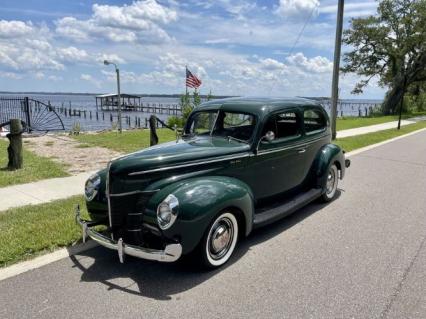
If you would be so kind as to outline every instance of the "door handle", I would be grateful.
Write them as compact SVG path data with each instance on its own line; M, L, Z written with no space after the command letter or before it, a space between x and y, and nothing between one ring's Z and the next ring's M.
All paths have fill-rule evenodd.
M299 149L296 151L300 154L306 152L306 149Z

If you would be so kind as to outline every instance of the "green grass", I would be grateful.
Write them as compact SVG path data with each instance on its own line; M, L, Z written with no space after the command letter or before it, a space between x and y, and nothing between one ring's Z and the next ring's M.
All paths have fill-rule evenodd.
M110 131L106 132L91 134L83 133L73 136L72 137L82 143L97 146L103 147L115 150L115 151L128 153L148 147L150 142L150 131L146 129L141 130L123 131L122 134ZM175 140L176 136L174 132L168 129L158 129L157 134L159 138L159 143Z
M426 121L423 121L403 126L398 131L396 128L355 136L337 139L333 142L341 147L346 151L350 151L370 145L377 143L402 135L424 128L426 128Z
M65 172L62 165L47 158L38 156L31 152L25 149L25 144L24 142L23 164L23 168L18 170L12 171L7 170L7 164L8 160L7 149L9 142L5 140L0 140L0 187L10 186L10 185L26 183L48 178L69 176L69 174Z
M74 209L78 202L82 208L82 213L86 218L86 214L83 196L75 196L70 198L39 205L32 205L15 208L0 212L0 267L2 267L24 260L34 257L43 253L50 252L60 247L70 246L81 238L81 227L76 225L74 219Z
M388 116L366 117L352 117L338 118L336 122L336 127L337 131L342 130L354 128L361 127L389 122L398 120L399 116L397 115L386 115ZM402 117L403 119L412 118L412 117L426 115L426 112L416 112L418 113L403 114Z

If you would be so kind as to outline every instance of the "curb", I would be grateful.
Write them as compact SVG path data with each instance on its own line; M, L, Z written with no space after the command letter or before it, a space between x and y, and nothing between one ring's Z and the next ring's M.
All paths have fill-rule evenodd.
M49 264L71 256L80 253L98 246L98 244L94 241L90 240L85 243L79 244L65 248L62 248L51 253L46 254L27 261L24 261L4 268L0 268L0 281L4 280L8 278L13 277L31 270L36 269Z
M369 145L365 147L354 150L345 154L346 157L350 157L358 154L375 148L381 146L395 141L421 132L426 130L426 128L423 128L418 130L402 135L374 144Z

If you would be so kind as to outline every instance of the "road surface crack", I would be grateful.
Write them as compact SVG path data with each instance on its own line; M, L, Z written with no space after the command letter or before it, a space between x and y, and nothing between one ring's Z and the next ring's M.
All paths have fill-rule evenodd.
M413 266L419 255L425 244L426 240L426 235L423 237L419 247L407 268L404 271L402 277L392 295L391 295L389 300L384 309L380 314L380 318L386 318L388 314L391 309L393 304L397 298Z

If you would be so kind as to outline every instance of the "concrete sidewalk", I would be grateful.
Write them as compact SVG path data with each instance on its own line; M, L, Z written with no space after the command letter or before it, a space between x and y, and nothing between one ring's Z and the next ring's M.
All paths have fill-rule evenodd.
M359 135L376 132L389 129L396 128L398 124L398 121L389 122L373 125L344 130L338 131L337 134L337 138L342 138ZM400 121L402 126L416 123L417 122L426 120L426 116L420 116Z
M56 178L48 179L26 184L16 185L0 188L0 211L14 207L32 204L39 204L76 195L82 194L84 190L84 184L87 179L93 172L87 172L72 176L63 178Z

